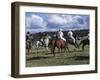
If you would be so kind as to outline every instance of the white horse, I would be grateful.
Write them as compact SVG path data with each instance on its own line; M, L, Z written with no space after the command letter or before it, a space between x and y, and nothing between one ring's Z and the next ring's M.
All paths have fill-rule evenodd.
M43 45L42 42L38 41L36 41L36 48L38 48Z
M44 45L47 51L48 51L49 43L49 41L51 37L47 35L46 37L45 35L44 41Z
M37 52L38 54L39 47L40 49L43 45L41 41L36 41L35 44Z
M38 53L38 49L41 47L44 47L48 52L49 48L48 49L49 45L49 41L51 37L47 35L45 36L43 37L45 38L42 38L39 40L35 42L36 48Z

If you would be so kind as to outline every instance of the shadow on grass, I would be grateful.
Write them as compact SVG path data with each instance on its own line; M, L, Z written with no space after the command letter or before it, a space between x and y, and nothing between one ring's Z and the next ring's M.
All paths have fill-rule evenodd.
M73 51L70 50L71 53L78 52L84 52L89 50L82 51L84 50L74 50L76 49L72 50Z
M67 57L64 59L68 59L79 60L89 60L89 56L74 56L72 57Z
M89 60L89 56L75 56L75 60Z
M28 61L32 60L36 60L45 59L52 58L50 56L48 57L36 56L38 57L32 57L27 59Z

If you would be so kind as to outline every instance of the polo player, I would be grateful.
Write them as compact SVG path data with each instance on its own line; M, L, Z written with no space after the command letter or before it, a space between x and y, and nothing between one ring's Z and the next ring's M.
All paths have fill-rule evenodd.
M26 35L26 41L29 40L30 40L30 32L27 32Z
M57 32L57 37L60 39L64 40L66 43L66 39L62 36L64 35L62 31L62 29L58 29L60 30Z
M75 38L73 36L73 32L70 30L69 30L68 35L72 40L74 44L75 42Z

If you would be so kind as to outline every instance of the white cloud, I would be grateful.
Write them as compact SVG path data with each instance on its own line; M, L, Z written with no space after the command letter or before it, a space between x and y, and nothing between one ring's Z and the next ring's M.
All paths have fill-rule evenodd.
M26 20L26 27L31 27L31 21L32 23L31 17L27 17Z
M74 20L72 15L62 15L62 18L66 19L67 23L72 23Z
M89 28L87 27L89 23L88 23L86 19L88 18L80 16L75 16L74 18L80 27L84 27L82 28L86 27ZM78 19L82 20L84 22L80 23L78 22L79 20Z
M36 15L32 15L32 22L33 26L34 24L38 27L43 27L41 28L46 27L47 24L42 17Z
M47 22L45 21L44 20L42 17L35 15L31 15L31 16L26 18L26 27L30 28L34 27L32 28L45 28L47 26Z
M62 25L67 23L67 20L64 18L58 15L54 15L50 16L50 18L48 20L48 22L55 24Z
M75 22L73 23L78 22L77 19L79 18L83 18L80 16L65 15L63 14L64 15L59 15L55 14L51 16L50 17L48 20L49 23L51 23L59 25L66 25L70 23L72 23Z
M62 15L64 19L65 18L67 21L67 23L78 23L78 19L83 19L83 17L78 15L72 16L74 15Z
M83 17L81 16L74 16L73 18L75 22L78 22L78 19L83 19Z

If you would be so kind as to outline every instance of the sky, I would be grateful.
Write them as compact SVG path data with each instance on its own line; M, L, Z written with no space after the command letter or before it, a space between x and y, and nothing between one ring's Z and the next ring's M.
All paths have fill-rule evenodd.
M41 32L50 31L50 32L53 31L57 31L61 28L63 31L74 30L89 29L89 24L90 18L89 20L90 16L89 15L79 14L67 14L53 13L38 13L30 12L26 12L25 15L25 22L26 32L29 31L33 33Z

